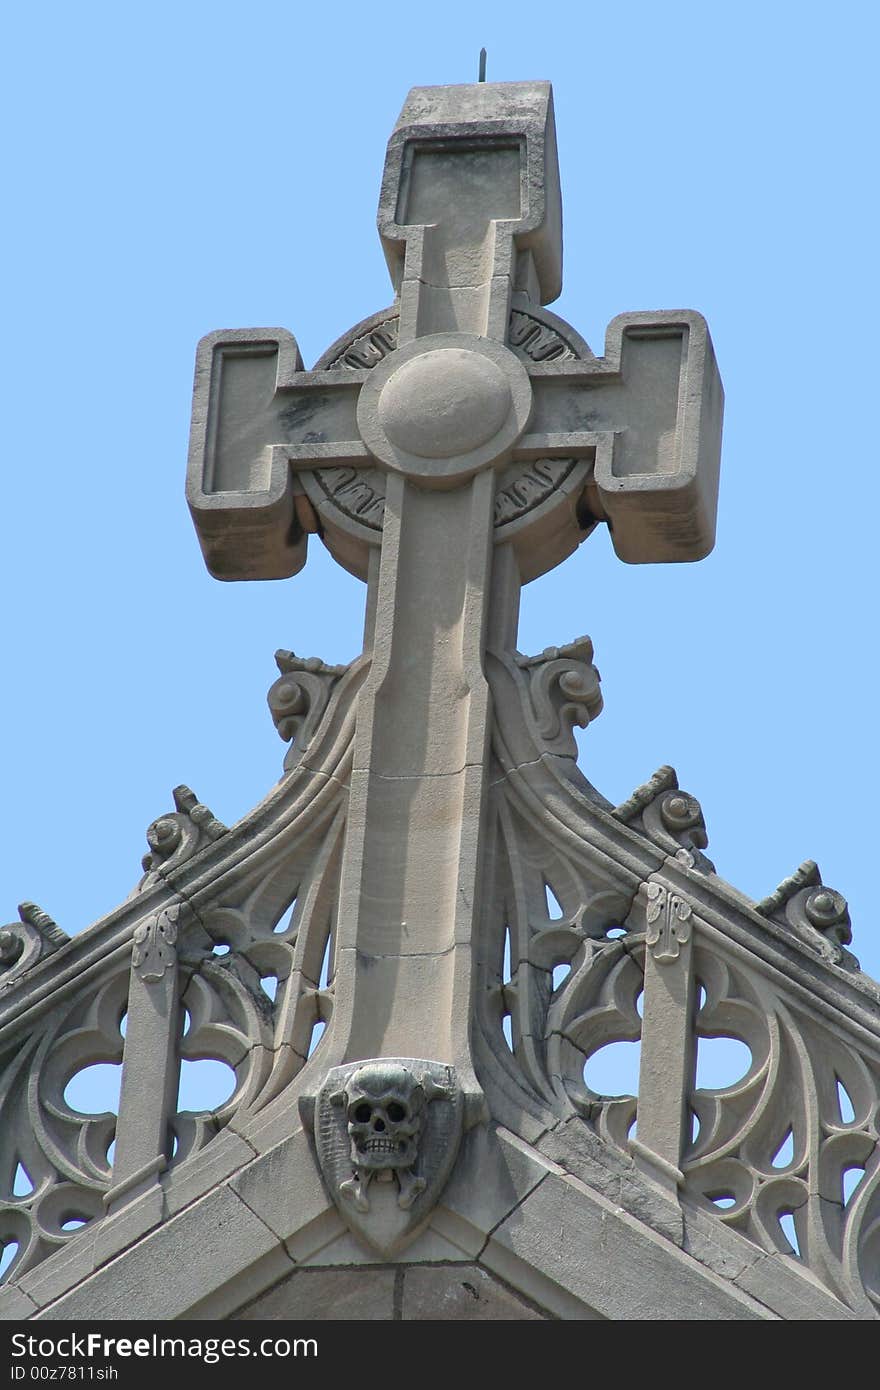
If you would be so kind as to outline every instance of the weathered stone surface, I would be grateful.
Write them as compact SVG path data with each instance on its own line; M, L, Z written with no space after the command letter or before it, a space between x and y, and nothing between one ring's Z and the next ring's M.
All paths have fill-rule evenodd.
M488 1257L480 1261L535 1308L541 1310L549 1319L569 1321L588 1321L607 1320L596 1309L531 1263L520 1259L509 1250L491 1243L487 1248Z
M91 1276L96 1267L95 1252L95 1231L87 1228L76 1242L72 1242L47 1259L21 1274L17 1282L21 1291L39 1307L43 1307Z
M304 1265L332 1246L336 1248L339 1242L345 1242L346 1248L357 1247L334 1205L328 1205L327 1209L316 1218L291 1236L285 1243L285 1248L294 1262L299 1265ZM361 1250L361 1263L367 1257L364 1246ZM322 1264L333 1263L333 1260L325 1259ZM338 1259L335 1263L346 1263ZM373 1258L372 1251L369 1258Z
M243 1168L254 1159L254 1148L228 1127L189 1162L171 1170L163 1176L166 1211L171 1217L215 1186Z
M291 1270L291 1260L286 1246L274 1246L265 1254L249 1265L231 1281L220 1284L187 1310L188 1319L214 1321L230 1319L239 1308L246 1306L287 1277Z
M301 1320L305 1322L328 1320L392 1320L395 1316L395 1284L398 1277L394 1267L379 1268L374 1265L356 1269L304 1270L290 1274L254 1301L231 1315L231 1320Z
M548 1315L531 1306L482 1269L474 1264L454 1268L414 1266L407 1269L403 1278L402 1320L437 1321L486 1321L539 1320Z
M157 1184L151 1184L142 1194L106 1217L94 1231L93 1260L96 1268L109 1260L160 1224L167 1214L162 1190Z
M638 1173L624 1155L605 1145L579 1120L571 1119L543 1136L537 1148L563 1170L570 1173L675 1244L680 1246L683 1241L683 1219L677 1200Z
M230 1186L256 1215L282 1240L286 1240L318 1218L328 1209L329 1201L316 1168L307 1134L300 1130L275 1148L255 1159L237 1175L230 1179Z
M511 1268L505 1264L505 1255L510 1252L526 1265L536 1269L603 1317L624 1320L683 1319L696 1320L759 1319L773 1315L727 1283L712 1276L673 1245L571 1181L549 1175L495 1232L480 1261L512 1283Z
M97 1306L107 1319L129 1319L147 1314L156 1320L178 1317L278 1245L275 1235L225 1184L138 1242L127 1254L103 1267L72 1292L53 1303L38 1316L50 1320L74 1320L94 1317Z
M458 1224L449 1226L449 1239L463 1239L473 1244L475 1254L479 1253L488 1235L544 1177L548 1169L536 1153L513 1134L479 1125L467 1135L454 1174L443 1195L441 1209L434 1215L433 1224L440 1230L447 1230L443 1219L456 1218Z
M859 1316L808 1278L793 1281L784 1256L762 1255L737 1276L735 1284L775 1311L780 1318L788 1320L852 1320Z
M315 1267L372 1264L376 1262L376 1252L365 1240L357 1238L345 1229L330 1241L302 1260L303 1267ZM467 1254L432 1226L428 1226L393 1257L396 1264L434 1262L454 1262L467 1258Z
M366 1264L357 1269L302 1270L288 1275L272 1288L230 1315L232 1320L386 1320L455 1321L541 1320L547 1315L524 1301L477 1264L380 1266Z
M38 1304L19 1288L11 1284L0 1291L0 1320L22 1320L30 1318L37 1309Z

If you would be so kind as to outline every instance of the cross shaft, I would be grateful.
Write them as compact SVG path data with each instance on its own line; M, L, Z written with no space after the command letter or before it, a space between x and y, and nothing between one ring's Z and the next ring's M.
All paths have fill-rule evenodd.
M521 83L413 90L389 143L379 210L379 229L397 295L397 347L369 368L304 372L294 338L281 329L211 334L199 348L188 495L208 566L219 577L281 577L302 567L311 516L294 474L341 466L384 470L384 518L369 555L366 645L372 655L370 676L360 695L340 897L331 1049L336 1062L395 1055L439 1058L470 1077L471 931L479 906L490 701L482 664L487 641L514 646L520 575L541 573L541 564L517 562L510 544L493 546L493 509L498 475L513 462L581 457L593 465L587 495L592 513L609 520L618 554L631 561L696 558L712 546L721 403L720 388L705 324L695 313L623 315L610 325L605 359L522 363L507 345L511 305L552 300L561 288L561 215L550 85ZM586 532L571 504L571 543L557 544L543 568L557 562Z

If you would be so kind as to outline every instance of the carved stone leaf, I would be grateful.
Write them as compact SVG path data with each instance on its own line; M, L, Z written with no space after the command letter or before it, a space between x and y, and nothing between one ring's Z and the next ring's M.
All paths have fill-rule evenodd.
M133 935L133 945L132 964L140 978L147 982L158 982L167 969L173 965L176 957L175 945L178 933L179 907L173 906L162 910L136 928Z
M647 924L646 943L656 960L662 964L678 960L680 947L690 940L691 932L690 918L692 914L689 904L657 883L648 883L645 889L647 898L646 919Z

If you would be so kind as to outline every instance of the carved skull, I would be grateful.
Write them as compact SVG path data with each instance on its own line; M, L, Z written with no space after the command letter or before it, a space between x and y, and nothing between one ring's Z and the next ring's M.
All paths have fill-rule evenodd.
M426 1096L423 1087L406 1067L393 1063L373 1062L359 1068L349 1077L345 1090L348 1133L351 1141L351 1161L361 1172L374 1173L384 1170L407 1170L416 1162Z

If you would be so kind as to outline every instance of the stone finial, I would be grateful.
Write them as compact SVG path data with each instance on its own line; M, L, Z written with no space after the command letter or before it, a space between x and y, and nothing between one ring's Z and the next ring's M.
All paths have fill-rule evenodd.
M199 801L190 788L183 784L172 789L175 811L164 814L150 824L145 834L151 851L141 859L146 876L139 886L141 892L160 870L164 872L176 867L204 847L227 833L227 827L215 817L210 809Z
M19 921L0 928L0 987L19 978L39 960L56 951L70 940L68 934L61 929L46 912L33 902L23 902L18 906Z
M836 962L852 966L858 965L854 957L845 949L852 941L851 923L847 901L839 892L824 885L818 866L814 860L807 860L779 884L776 890L756 904L756 909L761 915L784 924L821 953Z
M573 732L575 727L584 728L601 713L603 702L600 686L600 675L593 663L593 644L587 635L560 647L550 646L537 656L526 656L516 653L515 661L527 684L528 697L527 706L535 721L540 746L547 751L577 758L577 747Z
M677 774L670 765L662 765L652 776L612 812L616 819L643 830L657 845L684 862L710 869L713 865L701 853L709 843L701 805L697 799L679 788Z
M318 657L301 658L291 651L280 648L274 656L281 675L270 688L267 697L270 713L280 737L286 742L295 743L285 759L285 769L289 770L302 755L321 720L337 682L349 667L342 665L328 665Z

